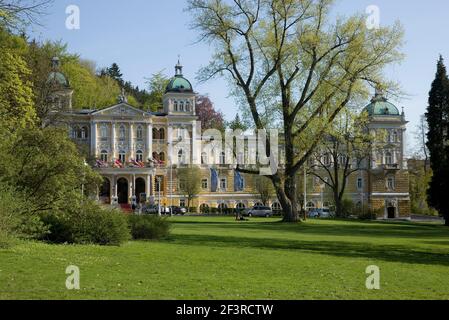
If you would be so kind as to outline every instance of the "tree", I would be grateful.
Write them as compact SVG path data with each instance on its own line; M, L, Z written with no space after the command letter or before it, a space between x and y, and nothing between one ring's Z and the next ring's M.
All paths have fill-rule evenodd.
M2 134L8 134L13 133L20 129L34 125L36 118L36 114L34 109L32 85L28 79L31 73L24 59L27 48L24 40L7 32L0 25L0 127Z
M113 79L118 83L120 87L123 87L124 83L123 76L117 63L113 63L110 67L106 69L106 75Z
M156 112L160 110L163 106L163 97L170 81L171 80L167 77L160 70L160 72L153 74L151 78L147 80L149 88L149 95L145 101L144 106L146 110Z
M49 211L57 211L79 202L83 197L81 190L96 192L101 180L98 175L88 166L80 155L74 143L68 138L67 131L59 128L33 128L21 130L16 138L8 141L2 141L0 159L0 182L14 187L16 191L26 196L27 202L27 212L34 214Z
M443 58L440 56L437 66L437 71L435 79L432 84L431 90L429 94L429 103L426 115L428 126L428 132L427 136L428 140L427 145L430 155L430 161L433 175L428 193L429 204L437 210L445 218L446 226L449 226L449 198L446 193L449 188L449 80Z
M5 27L11 30L17 31L21 31L31 24L39 25L39 17L43 15L49 5L53 3L53 0L0 0L0 24Z
M345 110L337 118L332 124L330 129L316 150L312 155L311 159L313 162L308 173L318 178L322 184L331 190L336 209L336 213L338 217L343 217L345 213L343 203L348 180L350 176L368 167L369 163L369 156L375 143L378 149L382 140L381 134L376 135L376 142L367 127L369 119L366 113L357 116L353 111Z
M214 129L218 130L223 132L225 128L225 124L224 117L222 113L217 111L216 110L213 103L209 97L205 96L199 95L196 100L196 113L201 124L203 132L207 130Z
M242 130L244 133L247 129L248 131L249 126L244 123L241 119L239 115L240 114L237 114L234 120L228 123L227 126L229 128L234 131L238 130Z
M179 192L188 198L188 207L190 210L192 200L200 193L201 189L201 169L196 166L190 166L192 167L178 168L177 173L179 185Z
M423 162L424 173L425 171L426 175L429 167L429 150L427 146L427 138L428 126L427 124L425 115L424 115L420 117L420 122L418 126L417 125L416 130L414 133L417 148L415 151L415 155L414 153L415 158L421 159L425 160Z
M284 222L298 222L300 210L297 197L296 174L308 159L331 123L348 104L367 99L368 86L387 84L381 73L384 67L399 60L402 56L398 51L403 33L399 25L369 30L366 25L366 18L360 15L347 18L340 18L334 23L330 23L332 0L235 0L231 3L223 0L189 0L188 10L192 13L192 27L199 31L200 40L214 44L215 50L211 63L200 71L199 80L204 81L226 74L235 93L244 100L257 130L265 130L263 115L268 113L276 115L279 119L276 124L282 133L283 147L282 153L285 157L285 166L269 177L273 184L284 212ZM260 170L238 166L239 171L250 174L260 174ZM268 140L266 145L267 157L271 152L271 146Z
M257 176L254 181L255 189L260 197L261 202L264 206L268 206L269 202L272 198L275 193L272 185L270 181L266 177L262 176Z

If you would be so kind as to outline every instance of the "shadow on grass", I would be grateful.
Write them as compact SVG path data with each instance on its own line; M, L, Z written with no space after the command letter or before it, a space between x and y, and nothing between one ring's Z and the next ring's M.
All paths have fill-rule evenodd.
M353 237L360 237L405 238L424 239L428 238L432 239L439 238L449 241L449 228L442 226L431 224L418 224L406 222L351 221L337 220L327 222L313 223L291 224L279 222L273 222L255 221L248 222L240 222L242 223L230 222L198 221L177 221L173 224L186 225L192 225L217 228L225 230L232 228L238 230L252 230L269 231L290 232L308 235L314 235L337 236L342 237L346 236Z
M191 246L201 246L226 248L227 247L236 249L241 248L249 248L273 250L286 250L341 257L354 258L361 258L384 261L414 264L449 266L449 256L447 252L432 252L424 251L424 249L398 245L375 245L363 243L344 242L314 241L289 240L279 239L258 239L241 237L229 236L195 235L176 235L169 241L177 244Z

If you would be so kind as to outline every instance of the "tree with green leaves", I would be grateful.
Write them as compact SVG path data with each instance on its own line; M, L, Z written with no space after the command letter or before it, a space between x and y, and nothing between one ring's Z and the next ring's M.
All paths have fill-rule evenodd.
M234 120L228 123L227 126L230 129L234 131L238 130L242 130L244 132L248 130L249 128L249 126L244 123L241 119L239 114L237 114Z
M195 199L201 191L201 169L197 166L191 166L189 167L183 167L177 169L177 175L179 186L179 193L187 197L188 203L187 205L189 210L194 197Z
M151 78L147 79L147 83L149 88L149 95L145 102L144 106L147 111L151 111L155 112L159 111L163 106L163 97L165 93L167 87L170 81L170 79L164 75L162 71L152 74Z
M368 98L368 92L373 86L388 85L382 74L384 68L402 57L399 51L402 42L403 28L398 24L391 27L367 28L367 16L357 15L331 21L333 0L238 0L231 1L217 0L189 0L188 9L192 16L192 28L198 31L201 41L211 43L215 49L211 63L200 71L199 80L205 81L218 76L227 76L234 93L245 103L245 109L249 111L256 129L261 130L267 129L263 120L266 114L276 115L277 121L270 123L280 129L283 143L282 152L285 156L285 165L268 177L272 182L284 212L284 222L298 222L300 210L297 193L296 176L321 140L329 126L343 109L349 104L354 104ZM239 166L237 170L250 174L260 174L260 170ZM267 156L271 155L271 146L268 140L266 146Z
M445 218L446 226L449 226L449 198L446 193L449 188L449 80L443 58L441 56L437 64L437 71L435 79L432 84L431 90L429 94L429 104L427 110L426 116L428 124L427 144L430 154L430 161L433 175L428 193L429 204L437 210Z

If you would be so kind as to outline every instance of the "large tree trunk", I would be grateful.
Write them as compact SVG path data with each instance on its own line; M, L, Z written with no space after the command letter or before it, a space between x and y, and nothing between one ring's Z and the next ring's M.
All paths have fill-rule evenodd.
M299 202L297 198L297 188L295 179L288 177L283 184L278 177L273 177L273 184L279 201L282 207L284 216L283 222L294 223L301 222L300 217L301 211L299 207Z
M449 215L445 216L445 226L448 227L449 227Z

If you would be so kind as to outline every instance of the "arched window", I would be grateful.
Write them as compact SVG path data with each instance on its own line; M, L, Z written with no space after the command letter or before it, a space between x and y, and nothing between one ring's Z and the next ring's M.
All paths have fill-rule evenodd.
M203 165L207 165L208 163L208 156L206 152L203 152L201 156L201 161Z
M159 155L159 161L164 162L165 162L165 153L161 152Z
M76 138L78 139L82 139L82 131L80 127L77 127L75 128L76 132Z
M210 208L209 205L205 204L201 204L200 208L200 212L204 214L206 214L210 212Z
M180 111L183 112L184 112L184 102L182 101L178 104L180 104Z
M246 208L245 204L240 202L240 203L237 204L236 209L238 210L242 210L246 209Z
M315 209L316 207L315 203L313 202L308 202L307 204L307 208L308 210Z
M261 207L265 206L261 203L259 202L255 204L254 207Z
M142 141L143 139L143 127L139 125L137 128L137 130L136 134L137 140Z
M385 155L385 164L388 165L392 165L393 163L393 156L391 152L387 152Z
M273 212L278 213L282 212L282 208L280 204L278 202L274 202L272 206L272 208Z
M204 190L208 190L209 182L209 180L207 179L202 179L201 183L203 191Z
M124 141L126 138L126 129L124 125L121 125L119 129L119 137L120 141Z
M158 140L159 138L159 130L155 128L152 129L153 135L153 140Z
M153 152L152 155L153 160L159 160L159 154L157 152Z
M140 150L139 149L136 153L136 161L139 162L143 162L143 152Z
M100 152L102 153L101 154L100 159L101 161L106 163L107 161L108 163L108 151L104 150Z
M177 112L179 111L178 105L178 101L174 101L174 111Z
M323 157L323 161L322 159L324 165L326 166L330 166L331 162L331 156L329 154L325 154Z
M226 156L225 152L221 152L220 157L220 165L225 165L226 163Z
M187 100L185 106L186 112L190 112L191 111L190 106L190 102L188 101Z
M165 131L162 127L159 131L159 139L161 140L165 140Z
M224 213L226 212L228 208L227 204L223 203L220 203L218 207L218 208L220 212L220 213Z
M363 180L362 178L358 178L357 181L357 188L358 190L362 190L363 188Z

